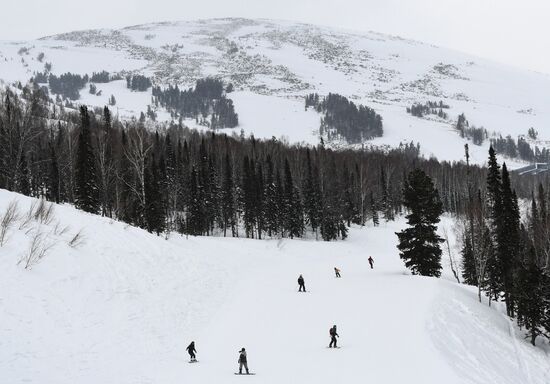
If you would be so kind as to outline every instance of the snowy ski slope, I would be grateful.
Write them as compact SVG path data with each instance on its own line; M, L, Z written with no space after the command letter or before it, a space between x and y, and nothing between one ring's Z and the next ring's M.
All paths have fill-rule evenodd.
M550 380L550 361L543 348L535 348L522 339L521 332L510 323L500 309L477 303L475 290L455 284L449 276L439 279L409 276L397 255L395 232L403 226L403 220L376 228L352 228L349 240L329 243L306 240L261 240L181 237L175 234L167 240L132 227L78 211L69 206L55 206L55 219L49 224L33 224L25 229L12 228L7 244L0 248L0 382L8 384L31 383L49 384L236 383L249 380L258 383L412 383L547 384ZM28 271L16 263L27 250L36 230L42 231L52 249ZM247 378L236 376L238 349L247 348L250 369L258 375ZM18 200L21 213L27 210L33 199L0 190L0 213L12 200ZM338 325L340 350L328 349L328 328ZM199 364L189 364L185 348L193 339L196 343ZM82 228L86 241L75 249L66 244ZM297 293L297 275L303 273L309 293ZM334 279L333 266L341 267L342 279ZM367 261L368 254L375 258L375 269L370 271ZM448 218L442 223L451 232L452 222ZM64 234L57 223L71 226Z
M240 120L242 129L259 137L284 137L291 142L318 143L319 114L304 111L303 95L313 92L324 94L336 92L375 108L384 118L384 136L373 141L377 145L397 146L401 142L420 142L423 154L445 160L459 160L463 158L463 147L466 142L453 129L457 116L464 112L470 123L507 136L525 135L531 126L539 132L539 139L531 145L550 146L550 76L518 69L447 49L374 32L362 33L282 21L238 19L213 19L195 21L158 23L128 27L118 30L96 30L72 32L33 41L0 42L0 78L10 85L15 81L26 81L37 71L42 71L46 62L52 63L52 72L58 75L68 71L83 74L106 70L112 73L141 73L153 77L158 85L176 84L184 87L191 86L198 77L217 76L235 85L237 91L232 94ZM151 102L150 93L129 92L123 80L106 84L97 84L102 96L90 95L85 87L81 92L81 102L91 105L104 106L112 94L117 98L116 112L123 118L139 115ZM404 109L414 103L440 100L451 106L448 121L435 118L421 119L408 115ZM472 162L485 162L488 142L480 147L471 145ZM171 116L159 109L159 120L168 120ZM40 63L37 57L42 51L44 58Z

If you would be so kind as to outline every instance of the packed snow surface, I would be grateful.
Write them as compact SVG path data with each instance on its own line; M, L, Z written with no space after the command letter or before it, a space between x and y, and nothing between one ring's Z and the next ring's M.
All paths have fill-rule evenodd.
M83 75L104 70L122 75L139 73L152 77L157 85L177 84L184 88L192 86L197 79L209 76L219 77L235 86L236 92L228 96L234 100L241 124L238 128L259 138L284 137L290 142L319 143L319 114L304 110L304 96L313 91L325 96L330 92L342 94L355 102L372 107L382 116L384 123L384 136L373 141L375 145L396 147L401 143L420 143L422 154L444 160L461 160L466 139L460 138L454 127L459 114L464 112L471 125L482 126L492 135L527 136L528 129L532 127L540 133L537 139L527 139L532 146L550 147L550 76L519 69L427 44L372 32L356 32L282 21L239 19L233 18L147 24L115 30L98 30L76 31L31 41L0 41L0 78L9 84L17 81L26 82L37 72L42 72L46 63L51 63L54 75L70 72ZM115 112L122 118L137 116L151 104L151 92L129 92L123 80L107 84L96 84L101 96L89 95L87 87L82 90L80 102L97 106L106 106L109 96L114 95L117 101ZM414 117L406 113L406 106L440 100L450 106L447 119ZM489 143L488 139L481 147L470 143L471 161L484 164ZM170 120L170 114L158 107L158 120Z
M0 369L1 383L82 384L187 383L315 383L524 384L546 384L550 382L550 361L542 348L524 342L521 332L501 313L501 308L478 303L475 290L453 282L448 276L440 279L419 277L408 274L397 254L395 232L404 226L403 220L376 227L352 228L348 240L328 243L314 240L263 240L170 236L168 240L109 219L83 213L68 206L56 206L51 223L33 222L20 230L21 220L9 230L7 243L0 248ZM45 245L52 246L43 258L29 269L18 263L38 231L44 234ZM0 213L12 201L18 201L21 217L36 200L0 190ZM244 346L248 352L249 369L257 376L236 377L238 352ZM328 349L330 326L337 324L341 349ZM195 340L199 363L189 364L185 346ZM297 275L304 275L308 293L297 293ZM85 241L74 248L67 244L81 229ZM451 232L452 220L446 217L441 226ZM371 254L376 262L372 271L366 259ZM334 278L334 266L341 268L342 278Z

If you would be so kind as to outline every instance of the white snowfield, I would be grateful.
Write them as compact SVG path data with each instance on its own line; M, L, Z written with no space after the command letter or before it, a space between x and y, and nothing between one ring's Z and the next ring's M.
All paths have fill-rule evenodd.
M511 67L451 50L373 32L362 33L283 21L239 19L212 19L195 21L158 23L128 27L118 30L96 30L72 32L32 41L0 42L0 78L9 84L18 81L26 82L36 72L43 72L45 63L52 63L52 73L59 75L68 71L83 75L106 70L112 73L141 73L152 77L158 85L178 84L183 88L192 86L198 77L215 76L235 85L236 92L231 94L239 117L240 129L259 138L284 137L290 141L317 144L319 140L319 115L312 111L304 111L304 95L313 92L325 95L332 91L374 108L384 119L384 136L373 141L374 145L395 147L400 143L419 142L424 156L434 156L441 160L462 160L465 140L454 129L458 115L464 112L471 124L515 138L519 135L527 136L528 129L532 127L539 132L538 140L528 140L532 146L550 146L550 76ZM113 111L123 119L138 115L151 103L151 92L129 92L123 80L106 84L96 84L102 96L88 94L88 86L81 91L81 103L98 106L105 106L112 94L118 101ZM450 106L448 120L433 118L420 119L405 113L410 104L441 100ZM471 161L484 164L489 144L487 140L481 147L470 144ZM170 120L169 114L159 108L158 121ZM508 166L517 166L508 160ZM39 62L40 52L45 55Z
M397 253L395 232L405 224L402 220L375 228L353 228L345 241L327 243L310 240L256 240L170 236L168 240L111 220L83 213L68 206L55 206L55 217L50 224L34 224L21 231L17 223L8 234L8 242L0 248L0 382L4 384L35 383L43 384L242 383L303 383L542 384L550 383L550 361L543 348L530 346L499 310L477 302L474 290L454 283L450 278L433 279L408 275ZM19 262L37 230L42 232L47 245L53 245L39 263L26 270ZM21 214L27 210L33 199L0 190L0 213L13 200L18 201ZM244 346L248 352L249 369L257 376L236 376L238 352ZM330 326L337 324L341 349L328 349ZM189 365L185 347L195 340L199 363ZM85 242L74 249L66 243L82 228ZM297 277L303 275L309 293L297 293ZM368 268L367 256L375 258L375 270ZM334 278L334 266L341 268L342 278ZM64 234L57 223L71 226ZM452 222L446 218L444 224L450 229Z

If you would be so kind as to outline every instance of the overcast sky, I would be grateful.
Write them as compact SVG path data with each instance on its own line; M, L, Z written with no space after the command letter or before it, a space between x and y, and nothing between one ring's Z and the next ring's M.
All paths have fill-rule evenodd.
M3 14L0 24L0 40L31 39L47 35L80 29L99 28L116 28L149 22L233 16L238 17L286 19L358 30L369 30L393 34L459 50L509 64L550 74L550 0L284 0L78 0L0 0L0 8Z

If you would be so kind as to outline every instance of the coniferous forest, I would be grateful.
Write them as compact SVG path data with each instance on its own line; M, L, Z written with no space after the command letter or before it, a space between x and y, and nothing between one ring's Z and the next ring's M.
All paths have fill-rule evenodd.
M225 94L224 85L221 80L212 78L198 79L194 88L190 88L186 90L180 90L178 86L170 86L165 89L158 87L154 87L152 93L155 99L155 103L159 104L169 110L173 118L185 117L199 119L199 117L206 117L211 115L211 119L209 125L211 129L222 128L235 128L238 124L238 116L234 108L232 100L227 98ZM233 87L229 83L228 88Z
M443 211L458 219L462 246L461 281L478 287L480 300L484 294L492 301L504 301L509 315L528 331L533 343L538 335L550 335L550 212L549 179L538 176L520 177L509 173L505 164L499 165L495 151L491 148L487 168L470 165L466 146L466 162L450 163L420 157L416 146L410 145L391 150L330 150L321 145L308 147L234 134L200 133L176 123L147 125L142 121L121 122L113 118L108 107L93 110L82 106L77 113L53 109L40 89L25 88L19 93L9 90L0 92L0 188L60 203L69 203L84 211L113 218L164 236L174 233L190 235L258 238L289 237L313 237L328 241L346 238L349 226L393 220L397 214L408 214L409 224L422 221L430 231ZM410 231L400 236L402 256L416 273L437 276L440 270L439 238L426 231L431 257L427 266L408 244L420 238ZM221 92L197 85L192 94L215 99ZM520 201L529 201L528 215L520 215Z
M329 140L336 138L342 138L349 143L360 143L375 137L379 137L383 135L383 130L382 117L376 113L373 109L362 105L357 105L343 96L334 93L330 93L325 97L320 97L317 93L306 95L305 102L305 108L312 107L318 112L325 114L321 120L320 132L322 136L326 135Z
M289 146L275 140L263 140L235 135L200 134L178 124L147 126L143 121L121 122L113 119L109 109L93 110L81 107L79 113L48 110L47 98L38 90L27 89L20 97L10 91L2 94L0 140L2 140L0 187L32 196L42 196L52 201L72 203L87 211L115 218L157 233L177 232L195 235L223 234L227 236L266 237L297 237L315 234L326 241L345 237L349 225L381 220L391 220L402 210L401 185L405 174L414 164L434 176L445 210L457 213L465 211L465 193L461 181L467 169L464 164L441 163L420 158L417 147L406 145L392 151L333 151L322 146L312 147ZM472 166L472 171L480 181L484 170Z

